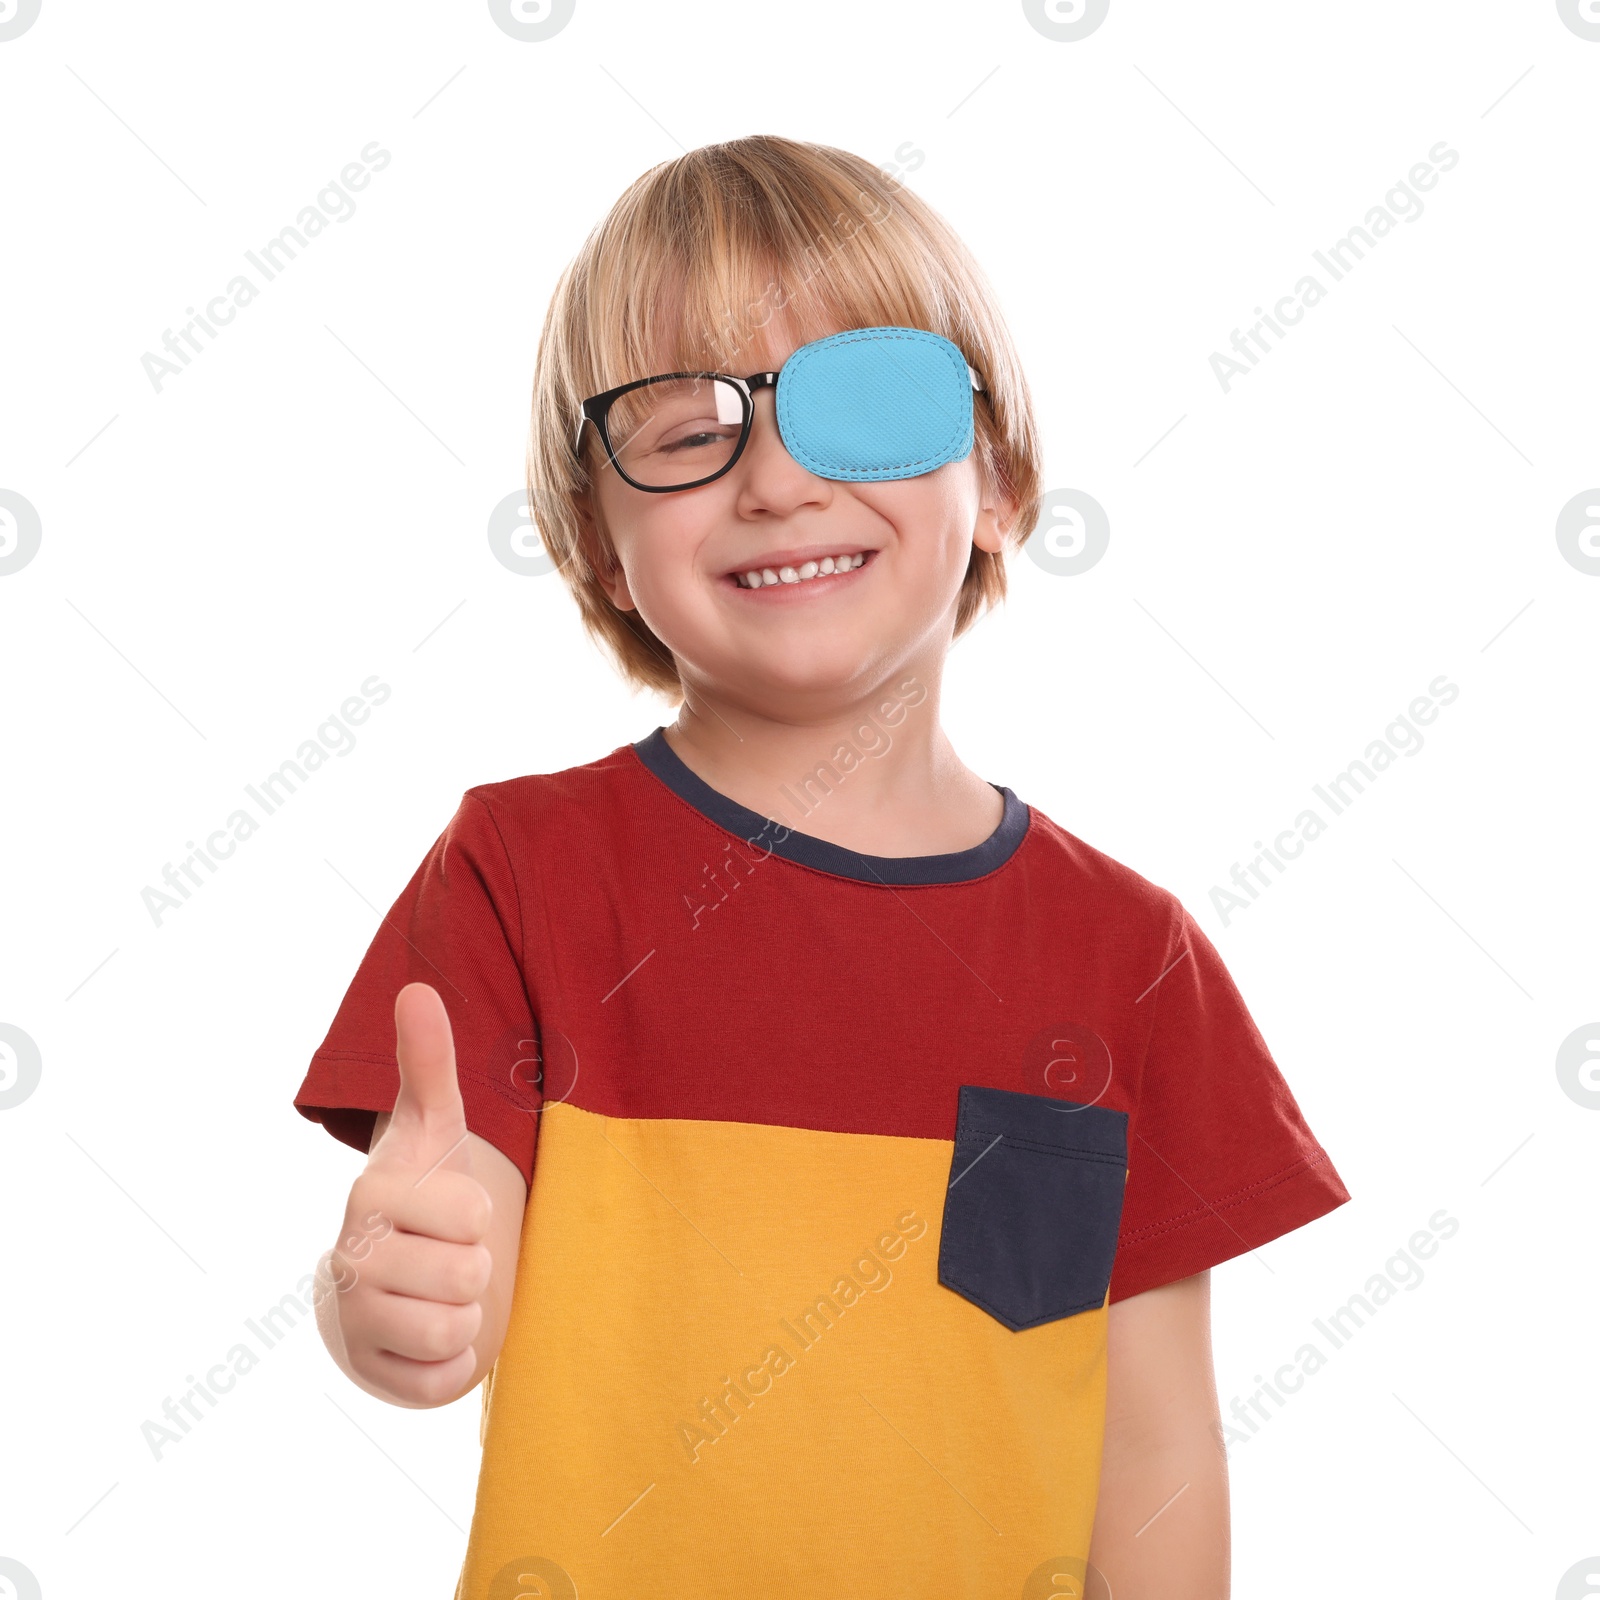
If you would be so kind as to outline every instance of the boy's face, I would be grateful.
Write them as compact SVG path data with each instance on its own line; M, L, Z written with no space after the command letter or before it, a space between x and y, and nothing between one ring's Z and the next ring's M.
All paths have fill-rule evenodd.
M589 508L609 535L621 567L599 578L618 608L635 609L673 653L687 685L764 713L841 709L909 670L934 684L953 633L957 600L973 545L997 553L1012 509L984 491L975 452L921 476L882 482L842 482L815 476L787 453L776 425L773 388L757 390L750 438L733 468L711 483L672 493L642 493L616 475L589 429L593 490ZM799 343L774 318L733 364L738 376L779 368ZM797 582L741 586L737 575L859 555L866 559L858 567Z

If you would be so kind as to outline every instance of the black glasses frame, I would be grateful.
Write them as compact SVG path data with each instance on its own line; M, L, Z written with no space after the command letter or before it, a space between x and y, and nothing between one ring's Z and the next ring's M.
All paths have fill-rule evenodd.
M642 492L653 493L677 492L710 483L730 471L738 461L749 439L754 412L754 395L763 388L775 387L780 371L758 372L743 378L712 371L687 371L667 373L625 383L583 401L573 436L574 455L581 461L582 434L586 422L594 424L611 466L626 483ZM741 429L738 441L729 459L713 473L687 483L668 485L646 485L632 478L622 466L610 435L607 418L613 402L622 395L651 384L682 379L715 380L730 384L741 397ZM979 376L969 363L966 370L973 390L981 394L987 394Z

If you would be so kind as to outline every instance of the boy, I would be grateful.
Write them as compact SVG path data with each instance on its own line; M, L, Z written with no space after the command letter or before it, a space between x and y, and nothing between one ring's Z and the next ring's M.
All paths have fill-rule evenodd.
M324 1270L323 1336L354 1383L400 1406L440 1406L483 1384L483 1469L458 1596L1069 1596L1214 1600L1228 1592L1227 1482L1209 1351L1208 1269L1342 1205L1349 1193L1305 1122L1214 949L1177 900L962 765L937 721L950 642L1004 592L1003 555L1037 519L1040 472L1028 388L981 273L941 219L856 156L763 136L694 150L635 181L559 281L537 361L528 489L542 536L592 629L631 679L682 701L676 722L584 766L472 788L374 938L295 1103L369 1157Z

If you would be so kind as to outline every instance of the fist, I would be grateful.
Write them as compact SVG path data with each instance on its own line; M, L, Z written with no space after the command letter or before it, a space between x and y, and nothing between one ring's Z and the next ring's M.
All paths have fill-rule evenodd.
M367 1390L400 1405L435 1407L467 1391L477 1368L476 1338L483 1318L482 1298L490 1282L493 1260L485 1241L492 1215L491 1195L474 1176L449 1020L440 996L428 985L413 982L398 993L395 1011L400 1085L389 1120L350 1192L338 1243L326 1259L336 1292L332 1300L350 1371Z

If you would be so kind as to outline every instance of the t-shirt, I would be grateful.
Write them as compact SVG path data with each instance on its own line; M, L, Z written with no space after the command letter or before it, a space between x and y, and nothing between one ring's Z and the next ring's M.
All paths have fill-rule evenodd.
M1350 1195L1301 1113L1217 952L1175 896L1087 844L1002 786L1003 820L974 848L918 858L863 855L768 819L711 789L657 730L586 765L472 787L378 929L294 1101L301 1112L361 1151L398 1090L392 1006L408 981L435 986L451 1019L467 1123L530 1179L508 1333L483 1391L481 1475L458 1597L613 1596L1052 1595L1083 1576L1099 1488L1110 1304L1245 1253L1334 1209ZM851 779L848 747L788 788L814 810Z

